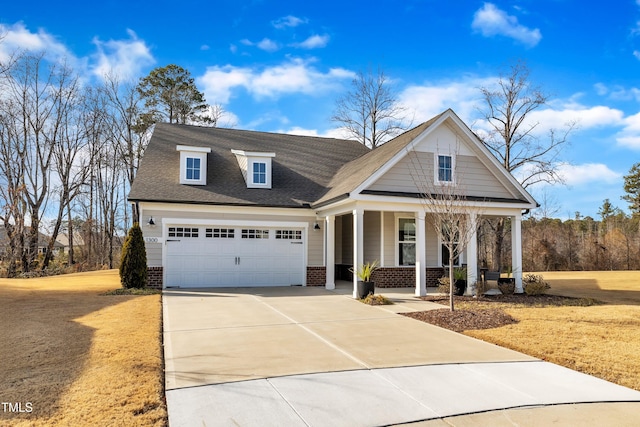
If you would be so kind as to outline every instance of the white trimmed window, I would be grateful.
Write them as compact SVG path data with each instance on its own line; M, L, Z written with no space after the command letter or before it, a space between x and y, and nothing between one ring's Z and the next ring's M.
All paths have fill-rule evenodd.
M272 158L275 157L275 153L259 152L248 152L241 150L231 150L236 157L239 166L248 188L257 188L272 189Z
M415 218L398 218L397 221L398 229L397 238L398 260L398 266L410 266L415 265L416 259L416 233Z
M446 154L436 154L435 159L435 182L444 185L448 185L455 184L455 178L454 174L455 168L455 160L454 156Z
M182 146L178 145L176 150L180 152L180 184L199 185L206 185L207 167L207 155L211 150L210 148L200 147Z
M254 185L266 185L267 181L267 166L265 162L253 161L253 174L252 181Z

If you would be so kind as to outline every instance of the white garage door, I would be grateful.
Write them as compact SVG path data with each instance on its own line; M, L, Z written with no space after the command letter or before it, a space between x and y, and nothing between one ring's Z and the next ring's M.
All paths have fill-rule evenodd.
M284 286L302 284L306 269L304 263L304 233L302 229L289 228L245 227L173 226L169 226L167 231L166 248L166 286L195 287Z

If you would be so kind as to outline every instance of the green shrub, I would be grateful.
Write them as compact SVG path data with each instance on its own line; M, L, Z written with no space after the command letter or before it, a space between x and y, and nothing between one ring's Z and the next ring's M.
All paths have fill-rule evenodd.
M544 281L543 275L527 274L523 278L523 284L524 292L528 295L541 295L545 294L548 289L550 289L550 285Z
M142 232L137 222L129 231L124 243L119 271L122 285L125 288L145 288L147 284L147 262L146 251Z

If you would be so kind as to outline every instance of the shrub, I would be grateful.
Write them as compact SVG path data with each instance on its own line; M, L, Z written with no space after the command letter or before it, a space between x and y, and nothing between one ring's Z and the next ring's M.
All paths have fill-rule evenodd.
M523 277L523 282L524 292L528 295L541 295L545 294L548 289L550 289L550 285L544 281L543 275L528 274Z
M488 281L484 281L480 280L475 283L475 293L477 296L481 296L490 289L489 283Z
M392 301L385 297L381 295L379 295L369 294L369 295L360 301L364 303L364 304L373 305L390 305L394 304Z
M450 291L450 282L449 277L445 276L444 276L438 279L438 281L439 286L438 287L438 292L444 294L449 295Z
M147 262L146 251L144 243L143 234L137 222L129 231L124 243L119 271L122 285L125 288L145 288L147 284Z
M514 294L515 290L515 283L513 282L498 282L498 287L501 292L506 295Z

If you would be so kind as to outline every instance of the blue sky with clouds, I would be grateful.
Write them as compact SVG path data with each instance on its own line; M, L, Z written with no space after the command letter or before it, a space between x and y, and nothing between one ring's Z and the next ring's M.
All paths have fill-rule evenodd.
M567 185L532 189L534 196L548 204L557 217L572 217L575 211L595 217L605 197L622 208L623 176L640 157L640 0L617 0L613 2L586 2L578 0L467 1L411 0L292 2L262 0L244 1L159 1L153 2L111 0L93 3L69 1L63 3L38 1L5 3L0 10L0 60L15 48L45 50L52 56L64 56L85 77L98 80L105 72L114 71L126 78L137 79L155 67L174 63L189 69L209 102L221 104L227 112L226 122L238 128L330 136L340 135L330 118L336 96L346 91L356 71L381 68L392 81L401 102L414 114L416 124L452 107L470 126L482 129L477 108L482 106L478 88L491 85L509 63L522 58L531 69L531 79L550 95L550 103L530 118L539 122L540 135L576 119L579 128L571 134L560 165Z

